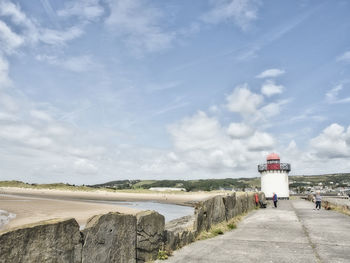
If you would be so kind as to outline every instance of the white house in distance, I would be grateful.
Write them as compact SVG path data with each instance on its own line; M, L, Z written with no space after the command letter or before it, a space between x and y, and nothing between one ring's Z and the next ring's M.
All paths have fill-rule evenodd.
M280 157L276 153L272 153L267 156L267 163L258 165L258 170L261 175L261 191L264 192L267 199L271 199L273 197L273 193L277 194L278 198L285 199L289 199L289 191L288 174L291 169L291 165L288 163L280 163Z

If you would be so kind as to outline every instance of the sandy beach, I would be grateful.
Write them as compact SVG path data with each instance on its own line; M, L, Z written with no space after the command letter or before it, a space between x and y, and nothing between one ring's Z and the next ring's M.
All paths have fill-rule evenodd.
M140 211L135 209L121 206L101 203L86 202L90 200L101 201L155 201L165 203L184 205L190 205L218 193L143 193L98 191L88 192L40 189L33 189L5 187L0 187L0 209L16 215L16 217L11 219L6 225L0 227L0 231L26 224L54 218L75 218L82 228L86 223L87 219L94 215L113 211L117 212L134 214Z

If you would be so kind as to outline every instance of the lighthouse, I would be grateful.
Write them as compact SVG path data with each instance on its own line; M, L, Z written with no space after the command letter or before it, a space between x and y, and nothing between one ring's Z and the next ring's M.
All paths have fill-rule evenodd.
M288 163L280 163L280 157L275 153L271 153L266 157L267 163L258 165L258 170L261 175L261 191L264 192L267 199L271 199L273 197L273 193L277 194L278 198L289 199L289 193L288 174L291 169L291 165Z

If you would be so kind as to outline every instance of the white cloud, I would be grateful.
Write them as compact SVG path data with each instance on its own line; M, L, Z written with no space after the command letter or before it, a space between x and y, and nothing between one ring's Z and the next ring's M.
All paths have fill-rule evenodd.
M277 77L284 74L285 72L284 70L278 69L270 69L266 70L262 72L258 75L257 74L256 78L272 78Z
M36 43L38 40L40 34L39 33L39 25L37 25L34 21L27 17L25 13L23 13L19 5L16 5L13 3L5 0L0 3L0 16L10 17L11 21L16 25L19 30L20 38L22 39L22 43L26 41L30 43Z
M171 46L171 44L175 37L175 32L168 32L161 26L163 25L162 20L163 15L161 11L149 5L146 1L140 0L118 0L116 1L109 1L111 12L109 16L106 20L106 24L112 32L115 32L124 38L127 45L128 45L132 48L136 55L139 55L145 52L153 52L165 49Z
M347 51L345 52L341 55L337 57L337 61L348 62L350 62L350 51Z
M65 8L57 11L57 15L63 17L67 17L76 16L80 18L81 19L85 20L85 19L94 21L95 20L102 16L104 12L104 8L103 7L99 2L99 0L80 0L76 1L72 1L68 2L65 4Z
M13 122L17 120L17 117L13 114L8 113L4 112L0 112L0 121L6 121Z
M253 93L248 89L248 85L247 84L243 84L236 87L232 93L226 98L227 102L227 107L230 111L239 113L242 115L250 115L256 113L258 106L260 106L261 105L263 101L263 97L259 94Z
M22 11L20 6L6 0L0 2L0 16L9 17L12 24L7 25L0 20L0 43L2 43L0 50L4 49L7 53L11 53L21 46L28 44L35 45L39 43L43 43L48 45L59 46L65 45L67 42L77 38L83 34L83 29L86 23L82 22L76 23L61 30L53 29L42 25L34 19L29 17ZM16 27L16 33L14 33L12 28Z
M249 150L256 151L267 151L272 150L275 144L275 141L273 137L269 134L264 132L259 132L257 130L251 138L249 138L248 143L247 145Z
M67 70L74 72L84 72L89 71L96 70L100 67L93 60L89 55L76 56L64 58L60 58L55 56L41 55L39 55L35 58L40 61L45 61L53 65L59 66Z
M268 133L257 131L243 123L232 123L227 127L223 127L220 123L217 118L209 117L203 112L199 112L193 116L182 120L169 128L175 147L174 152L176 156L176 161L181 163L190 170L196 171L202 175L219 174L223 176L234 170L237 177L240 170L255 172L255 166L251 164L260 158L261 151L271 150L274 144L274 139Z
M30 115L36 119L38 119L44 121L52 121L52 118L47 112L34 109L30 111Z
M176 125L169 128L170 132L173 138L175 147L181 151L185 151L195 149L206 149L216 147L220 142L216 140L220 137L221 130L219 122L214 118L210 118L203 112L198 112L196 115L190 118L186 118Z
M3 92L0 91L0 108L2 108L6 111L11 113L14 112L18 111L19 107L20 107L15 101L13 97L8 95L7 93Z
M219 1L211 1L213 8L207 13L202 16L202 20L208 23L216 24L224 22L233 22L237 26L244 30L248 29L250 25L253 21L257 19L257 14L260 1L250 0L221 0Z
M19 35L13 32L7 24L0 20L0 50L4 51L5 53L9 53L9 54L15 51L18 47L22 45L24 41L22 37Z
M311 140L310 143L312 147L316 152L316 155L325 158L344 158L350 156L350 128L349 126L346 132L344 127L336 123L334 123L329 126L325 128L321 134Z
M79 173L80 174L88 174L86 175L92 174L96 174L96 173L98 170L98 168L90 161L86 159L78 158L74 163L74 168L75 172Z
M228 135L232 137L233 138L245 138L251 136L254 130L249 126L243 123L230 123L230 124L227 130Z
M43 43L51 45L63 45L67 42L77 38L81 36L83 33L83 29L79 26L73 26L64 30L57 30L46 28L42 28L40 33L40 37L39 38Z
M11 85L11 81L8 75L9 66L7 60L3 59L0 55L0 91L5 88L10 86Z
M272 102L259 109L259 111L256 117L256 120L266 120L269 118L279 115L281 111L281 107L289 102L289 100L283 100L276 102Z
M339 98L339 94L343 89L343 84L339 84L330 90L326 93L326 101L329 103L333 104L346 103L350 103L350 97Z
M221 110L220 109L217 105L213 105L209 107L209 112L213 113L217 113Z
M276 85L274 81L272 80L266 80L262 86L261 91L261 93L269 97L270 97L277 94L281 94L283 92L284 88L284 86L282 85Z
M343 85L341 84L340 84L336 86L330 90L326 93L326 100L331 103L332 103L338 100L338 93L343 89Z

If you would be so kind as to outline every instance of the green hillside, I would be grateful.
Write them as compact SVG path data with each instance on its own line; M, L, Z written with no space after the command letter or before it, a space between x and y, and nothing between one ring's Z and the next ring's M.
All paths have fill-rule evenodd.
M260 189L260 177L256 177L252 178L237 178L215 179L187 180L117 180L95 185L85 186L86 185L79 186L61 183L45 184L31 184L18 181L0 181L0 187L17 187L43 189L55 189L79 191L92 191L100 188L112 191L128 189L132 190L141 189L149 189L153 187L183 188L187 191L207 191L224 189L229 190L233 189L237 191ZM341 174L336 174L314 175L309 176L299 175L289 176L290 189L295 190L298 192L303 192L302 190L320 185L331 188L344 187L350 187L350 173L343 173Z

